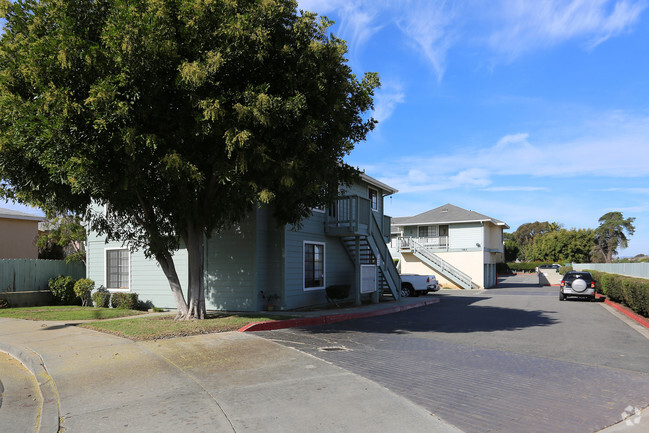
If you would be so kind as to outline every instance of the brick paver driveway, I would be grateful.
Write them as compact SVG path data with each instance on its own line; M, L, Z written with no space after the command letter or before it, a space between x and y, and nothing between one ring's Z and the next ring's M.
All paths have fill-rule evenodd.
M510 277L501 281L499 288L479 292L445 291L435 295L441 297L440 303L396 314L308 328L265 332L259 334L326 360L372 380L407 398L467 432L594 432L621 420L621 415L628 406L642 408L649 406L649 338L622 321L600 303L577 301L559 302L556 287L541 288L520 277Z

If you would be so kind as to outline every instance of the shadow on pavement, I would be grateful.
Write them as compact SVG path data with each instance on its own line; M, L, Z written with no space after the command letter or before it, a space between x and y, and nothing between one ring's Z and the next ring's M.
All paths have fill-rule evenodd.
M403 312L377 317L353 320L327 325L302 328L313 333L324 333L354 331L354 332L387 333L431 332L454 333L487 332L517 330L525 328L553 325L559 321L548 316L546 311L529 311L511 308L475 305L476 302L491 298L473 296L469 297L455 296L443 298L440 303L418 308Z
M80 323L76 323L68 322L69 323L57 324L58 325L43 326L42 325L41 330L56 330L65 328L70 327L75 327L79 325L80 325Z

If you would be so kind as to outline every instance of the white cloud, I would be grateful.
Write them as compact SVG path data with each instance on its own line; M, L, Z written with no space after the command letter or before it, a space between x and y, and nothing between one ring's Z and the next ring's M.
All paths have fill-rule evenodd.
M402 85L400 83L386 82L382 83L382 87L376 91L374 99L374 106L373 117L381 123L387 120L392 115L398 104L405 103L405 94L402 89Z
M501 16L496 18L501 22L497 31L493 32L489 38L489 45L496 51L515 56L530 50L560 43L573 38L585 38L591 48L612 37L627 31L637 20L646 7L645 1L621 0L539 0L535 1L523 0L502 0L501 5Z
M495 0L488 2L480 0L458 0L451 2L443 0L303 0L298 3L300 8L331 16L337 20L337 35L348 41L352 57L363 48L364 44L384 28L396 25L405 37L405 43L416 50L430 66L440 82L446 71L449 50L464 44L487 45L492 51L512 58L529 51L559 44L572 39L578 39L591 49L610 38L629 31L647 7L647 0Z
M453 33L451 25L453 20L453 14L446 5L446 1L409 1L402 10L406 11L401 19L397 19L397 24L401 30L415 46L432 66L439 80L443 77L446 67L446 55L453 42Z
M649 188L629 187L631 188L609 188L602 190L605 192L620 192L625 193L638 194L649 195Z
M395 187L402 193L451 190L463 188L486 191L547 191L546 185L522 186L514 187L497 183L505 182L510 185L513 178L519 184L527 179L560 179L593 177L598 179L649 178L649 118L620 112L604 113L581 125L574 125L576 138L571 140L536 142L533 136L527 133L507 134L490 146L482 148L460 148L454 153L403 158L372 167L372 175ZM637 194L646 194L649 188L636 189Z
M390 25L396 25L406 38L407 43L420 53L425 60L430 63L437 77L441 80L446 66L446 54L452 44L452 39L450 35L454 33L451 28L453 15L445 0L404 0L397 2L386 0L322 0L303 0L298 3L300 8L321 14L336 13L338 28L336 32L339 36L348 41L351 54L361 49L368 40L383 28Z
M530 186L498 186L496 187L491 187L483 188L482 191L495 192L530 192L545 191L549 191L550 189L546 187Z

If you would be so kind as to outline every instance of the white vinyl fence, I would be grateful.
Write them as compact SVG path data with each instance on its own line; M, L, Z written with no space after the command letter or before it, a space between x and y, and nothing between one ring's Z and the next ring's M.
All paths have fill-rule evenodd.
M649 279L649 263L588 263L584 264L572 264L574 270L592 270L609 273L623 275L633 277Z

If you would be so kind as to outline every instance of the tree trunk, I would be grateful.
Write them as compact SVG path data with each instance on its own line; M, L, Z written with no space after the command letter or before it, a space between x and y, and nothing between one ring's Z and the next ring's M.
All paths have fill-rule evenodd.
M183 238L185 242L188 254L189 279L188 298L189 307L185 319L204 319L206 315L204 284L204 234L202 230L194 224L190 222L188 226L187 234Z
M170 254L158 254L156 258L169 282L170 286L178 311L176 319L181 319L187 317L188 313L188 306L183 293L182 289L172 257Z

